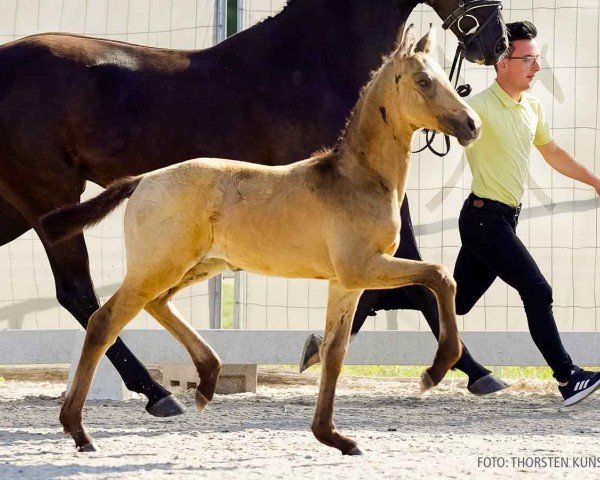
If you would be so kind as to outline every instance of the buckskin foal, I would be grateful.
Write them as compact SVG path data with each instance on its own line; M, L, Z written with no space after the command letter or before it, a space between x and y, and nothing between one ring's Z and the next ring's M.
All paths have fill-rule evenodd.
M227 158L281 166L309 156L312 152L335 142L370 73L392 49L398 31L420 0L290 0L283 12L206 50L190 51L161 49L66 34L44 34L31 36L0 46L0 246L8 243L33 227L40 234L39 217L55 209L78 201L87 180L105 186L118 179L197 157ZM429 0L440 18L456 20L448 27L467 43L466 59L487 64L494 64L507 46L504 23L496 1ZM52 245L41 236L54 274L58 301L84 326L99 305L90 276L87 249L83 235ZM129 389L148 397L147 410L155 416L180 414L184 409L165 388L153 381L145 368L119 339L106 353ZM393 300L422 311L435 333L438 322L434 296L417 286L398 291ZM407 202L402 203L403 235L397 256L420 259L411 227ZM483 372L465 352L461 368L471 377ZM375 294L361 299L362 311L381 308Z
M213 276L226 269L242 269L269 275L326 279L330 281L325 334L321 352L323 371L312 429L318 441L352 455L362 453L356 442L338 432L333 422L333 403L336 384L348 344L351 324L359 298L365 289L385 289L414 284L424 285L433 291L438 299L440 323L439 345L433 364L421 376L422 391L438 384L460 356L461 346L457 330L454 305L455 283L445 266L393 257L399 243L400 209L408 176L411 139L415 129L424 127L456 136L463 145L477 138L479 118L455 93L441 67L425 56L431 49L432 38L428 33L416 45L409 29L402 42L365 87L336 147L294 164L281 167L266 167L228 160L200 158L119 182L92 200L53 212L41 220L48 239L55 242L81 232L82 228L99 221L126 198L132 196L125 213L125 238L128 264L126 277L117 292L90 318L83 350L72 386L61 412L60 421L82 452L96 449L82 422L82 410L98 361L126 324L144 308L186 347L199 373L200 383L196 392L196 405L201 411L213 397L220 368L219 356L175 310L170 300L177 291L190 284Z

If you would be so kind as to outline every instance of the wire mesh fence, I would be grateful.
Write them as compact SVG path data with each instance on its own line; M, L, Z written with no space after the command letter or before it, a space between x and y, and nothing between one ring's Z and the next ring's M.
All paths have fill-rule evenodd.
M560 330L598 330L598 208L594 191L551 170L538 153L533 152L518 232L554 289L554 311ZM543 66L531 90L542 102L555 139L589 169L598 172L598 118L600 6L598 0L504 0L504 15L507 21L529 19L538 26ZM0 44L42 31L64 31L167 48L203 48L213 45L218 37L217 7L224 8L225 3L206 0L3 0L0 18ZM414 154L407 192L419 245L424 259L443 262L452 269L460 246L457 219L463 199L469 194L471 177L462 149L453 141L451 153L443 161L429 153ZM0 248L0 328L72 328L76 325L69 313L60 308L54 297L54 281L43 247L34 233L30 232ZM284 279L241 273L238 277L236 310L245 328L322 328L326 301L325 281ZM86 234L93 280L103 300L114 290L125 273L121 210ZM458 319L462 330L527 330L527 324L520 299L514 290L497 280L471 313ZM421 34L433 23L438 34L437 60L449 71L456 42L455 35L441 31L441 20L429 6L419 5L409 19ZM176 299L177 308L200 329L208 327L208 290L205 282L185 290ZM375 329L428 330L426 322L417 311L379 312L365 327ZM247 28L284 8L284 0L239 0L238 5L238 29ZM465 63L460 80L471 84L475 93L488 86L495 77L494 69ZM143 314L131 324L133 328L155 328L156 323ZM100 188L90 184L83 198L96 194ZM413 145L420 148L423 138L416 134Z

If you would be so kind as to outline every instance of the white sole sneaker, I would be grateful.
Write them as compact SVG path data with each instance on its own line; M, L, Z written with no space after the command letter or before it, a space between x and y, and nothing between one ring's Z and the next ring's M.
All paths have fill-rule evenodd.
M581 391L567 399L563 402L566 407L572 406L578 403L586 398L594 392L600 385L600 379L593 384L584 390Z

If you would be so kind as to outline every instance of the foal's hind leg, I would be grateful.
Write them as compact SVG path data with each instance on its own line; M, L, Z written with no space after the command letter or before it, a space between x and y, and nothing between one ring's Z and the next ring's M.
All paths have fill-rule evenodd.
M58 302L71 313L83 327L87 328L89 318L100 307L89 272L88 254L83 235L78 235L53 245L44 244L46 249L55 280ZM154 416L163 417L178 415L185 411L184 406L167 390L151 378L150 374L141 362L135 357L122 340L118 338L105 354L115 367L129 390L143 394L148 398L147 411Z
M339 449L343 454L354 455L362 453L354 440L344 436L337 431L333 419L333 407L337 380L339 375L348 346L351 324L362 290L348 290L343 288L336 282L330 280L325 333L321 351L322 365L322 372L319 393L316 410L312 425L312 430L316 438L326 445Z
M128 272L120 288L90 319L81 357L77 368L71 389L61 411L60 419L66 431L72 435L80 451L95 451L92 437L86 432L82 422L82 409L90 387L94 373L102 356L115 341L123 328L151 301L181 282L192 263L193 253L180 246L186 241L185 237L171 230L172 236L170 244L165 245L162 252L156 248L155 241L166 240L156 236L146 236L144 232L140 232L148 238L145 244L134 237L128 237L129 245L138 247L128 249ZM178 251L178 256L171 256L171 251Z
M196 406L201 412L213 398L221 366L221 362L217 354L189 323L183 318L170 301L177 292L187 286L210 278L229 268L227 263L219 259L212 259L200 263L188 271L180 283L146 305L145 309L186 348L192 359L200 377L200 382L196 391Z
M139 293L139 289L127 288L124 284L99 310L92 315L89 321L82 352L73 381L72 385L60 413L60 420L66 432L70 433L74 440L79 451L95 451L92 437L87 433L82 420L82 410L99 361L106 351L116 340L119 333L142 309L147 302L149 298Z

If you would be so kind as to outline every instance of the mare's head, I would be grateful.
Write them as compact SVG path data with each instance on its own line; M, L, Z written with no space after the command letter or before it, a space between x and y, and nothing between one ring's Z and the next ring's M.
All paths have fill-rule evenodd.
M461 145L466 145L477 138L481 122L478 116L461 98L455 91L443 69L428 54L434 46L434 31L430 29L417 43L412 33L413 25L406 29L397 49L384 67L386 91L386 104L391 107L394 103L399 107L395 110L399 116L396 120L411 130L423 128L441 132L456 137Z
M429 4L444 21L443 27L452 30L460 42L465 45L465 56L467 60L476 63L488 65L495 65L508 48L508 42L505 23L501 13L501 1L497 0L426 0L425 3Z

